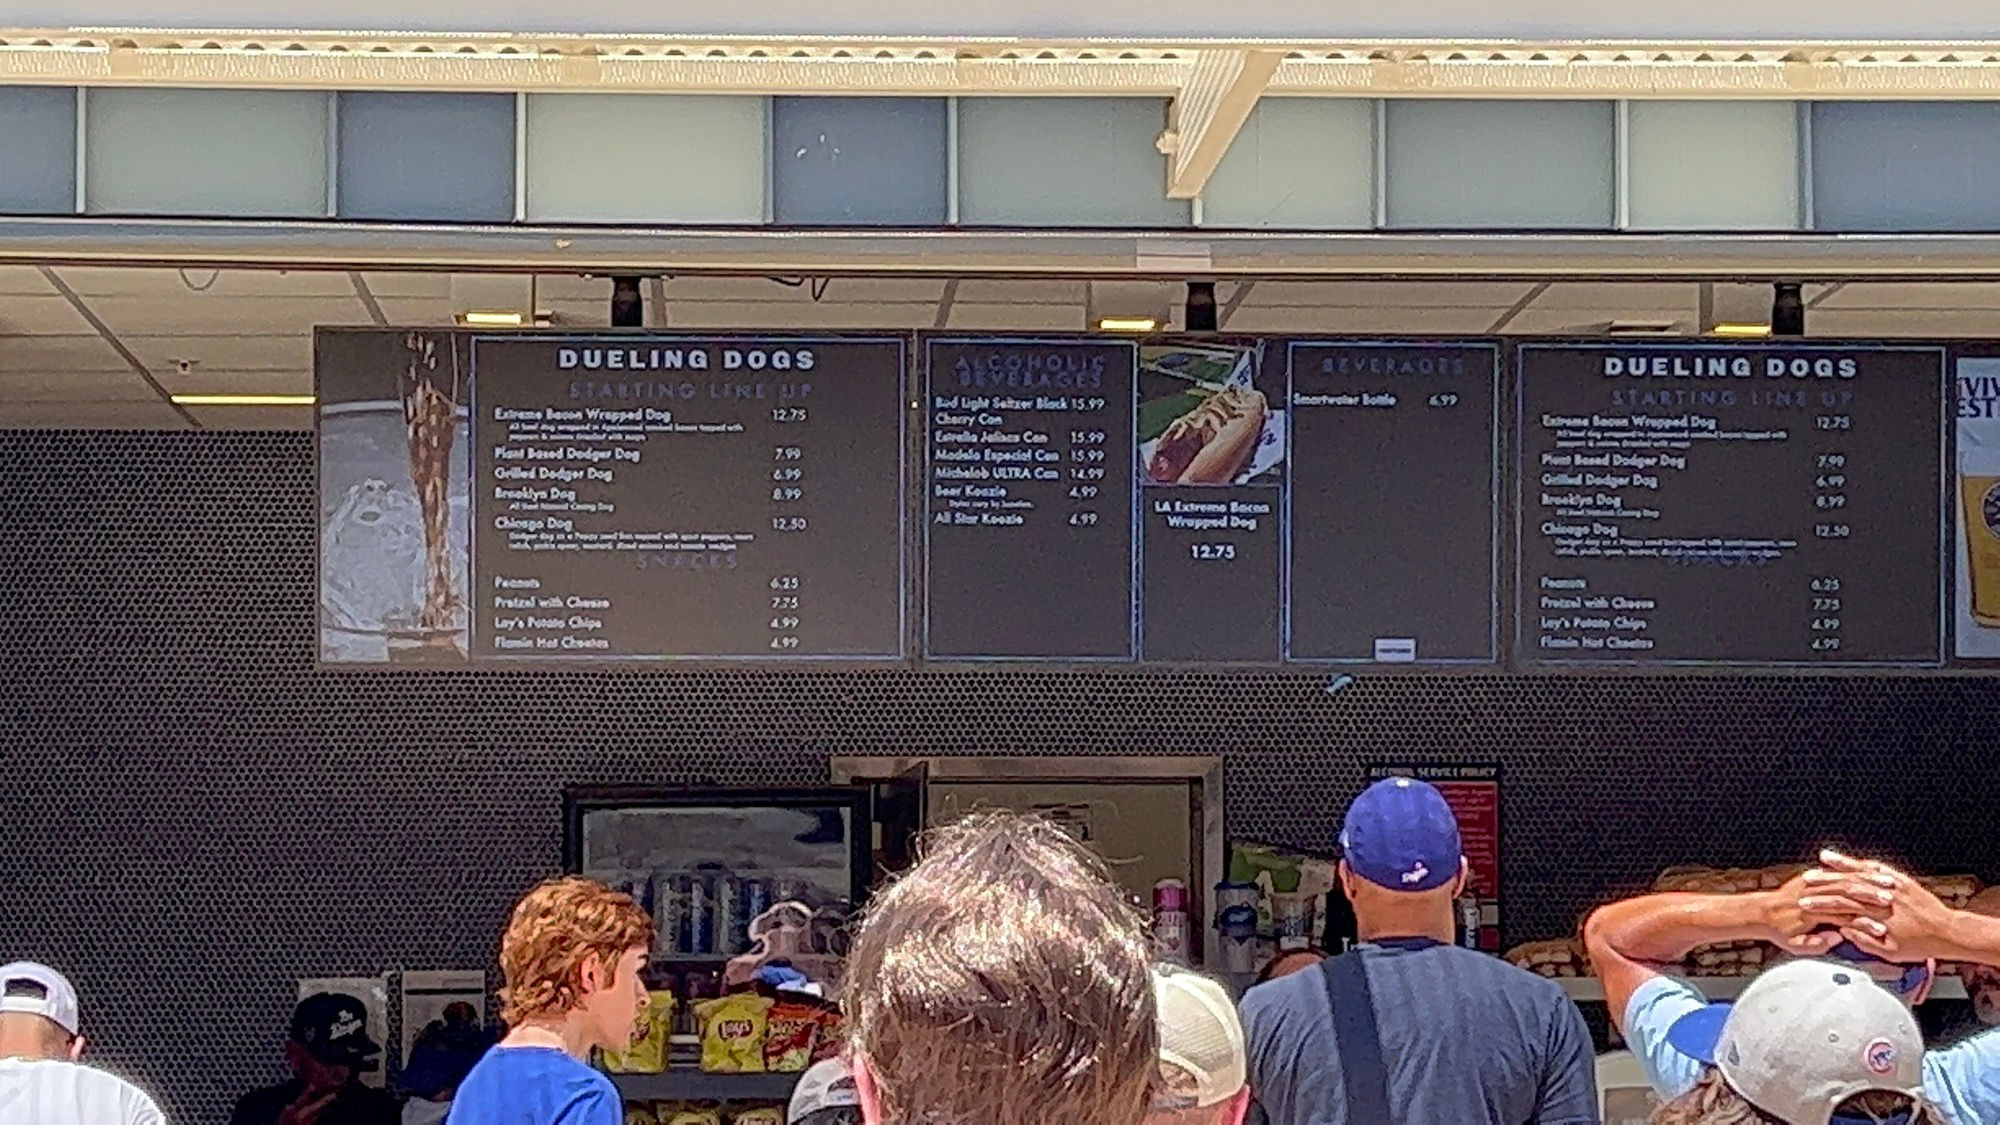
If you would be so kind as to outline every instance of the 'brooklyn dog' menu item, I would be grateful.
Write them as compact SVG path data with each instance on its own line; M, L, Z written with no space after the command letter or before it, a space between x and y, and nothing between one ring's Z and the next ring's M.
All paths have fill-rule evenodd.
M472 642L475 659L896 658L902 656L902 339L850 338L600 336L475 338L472 353L473 483Z
M1133 519L1133 384L1136 344L1113 340L1011 341L939 338L927 342L924 409L927 418L925 655L938 659L1130 660L1135 653Z
M1521 347L1517 653L1525 663L1567 663L1924 666L1942 663L1942 348L1894 347L1529 344Z
M1289 660L1337 662L1491 663L1497 661L1497 579L1498 461L1496 408L1499 360L1497 344L1462 342L1378 342L1325 340L1291 343L1292 456L1290 502Z

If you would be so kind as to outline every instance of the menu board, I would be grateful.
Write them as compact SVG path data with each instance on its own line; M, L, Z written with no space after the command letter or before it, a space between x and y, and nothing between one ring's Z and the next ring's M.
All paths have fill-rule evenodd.
M1920 668L2000 658L2000 348L1909 343L1532 341L1227 336L477 332L447 329L326 329L317 334L320 661L328 664L781 661L1517 668Z
M1122 340L1053 339L1042 341L931 339L926 345L925 653L939 659L1130 660L1135 651L1132 433L1135 343Z
M1292 661L1480 664L1498 661L1499 347L1491 342L1294 341L1290 347L1292 458L1288 513L1290 568L1286 657Z
M414 332L385 342L382 334L335 334L321 339L322 659L342 662L778 660L897 660L905 656L904 337L490 335Z
M1593 343L1520 345L1516 659L1527 665L1937 666L1943 662L1943 349L1935 346L1735 346Z
M1226 337L1124 341L1110 338L978 339L939 337L927 341L925 654L933 659L1275 664L1288 660L1336 663L1494 663L1497 659L1497 345L1489 343L1297 341Z

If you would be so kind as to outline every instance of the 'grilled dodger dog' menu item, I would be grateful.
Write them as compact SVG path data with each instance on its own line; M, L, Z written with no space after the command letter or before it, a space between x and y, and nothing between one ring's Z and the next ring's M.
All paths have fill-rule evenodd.
M1930 666L1942 663L1943 350L1934 346L1880 347L1528 344L1521 346L1517 657L1526 663L1841 665Z
M473 340L472 647L475 659L898 658L902 655L902 376L906 350L901 338L676 337L616 335L600 337L484 337Z

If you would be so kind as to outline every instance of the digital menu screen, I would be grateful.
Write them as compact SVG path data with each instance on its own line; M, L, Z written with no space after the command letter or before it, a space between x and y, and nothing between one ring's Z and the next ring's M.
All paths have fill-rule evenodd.
M1525 665L1935 666L1943 661L1943 349L1935 346L1736 346L1591 344L1522 344L1519 350L1516 659Z
M2000 348L1940 344L1093 335L477 332L447 329L325 329L317 334L320 662L334 665L716 661L784 661L1512 668L1925 668L2000 658Z
M925 653L939 659L1130 660L1135 639L1132 433L1135 343L1118 340L1027 341L932 339L926 343Z
M1483 664L1498 661L1499 392L1500 352L1496 343L1384 341L1296 341L1290 345L1292 458L1289 510L1290 569L1287 658L1295 661Z
M378 333L322 336L322 391L353 385L376 397L322 405L322 500L349 480L322 533L322 658L334 661L650 661L683 659L892 660L904 657L904 338L522 334L475 337L415 332L385 347Z
M1138 661L1168 663L1493 663L1497 661L1497 344L1434 341L1344 342L1218 336L1134 341L1100 338L933 338L927 341L925 656L942 660Z

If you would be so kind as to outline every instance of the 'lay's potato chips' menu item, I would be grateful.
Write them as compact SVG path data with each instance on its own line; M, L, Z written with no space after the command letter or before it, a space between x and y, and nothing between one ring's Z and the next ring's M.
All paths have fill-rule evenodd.
M763 1073L766 1069L764 1053L768 1027L768 1016L774 1002L768 998L749 993L738 993L698 1003L694 1009L700 1028L701 1070L711 1073Z

